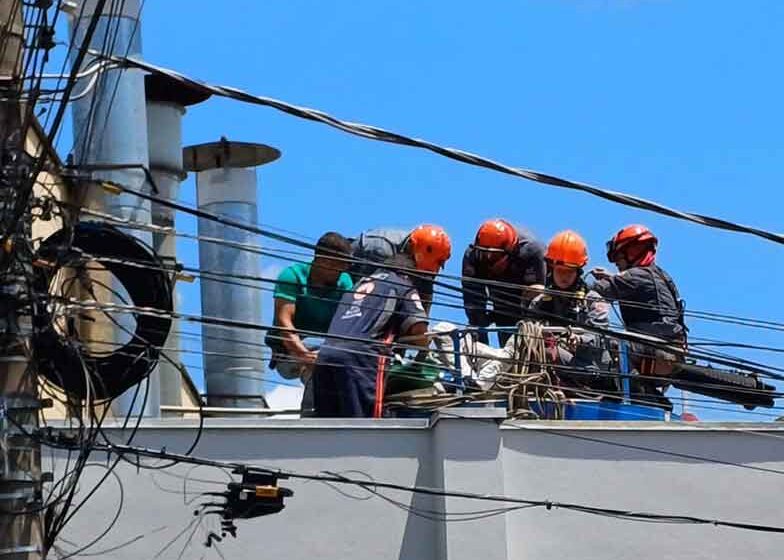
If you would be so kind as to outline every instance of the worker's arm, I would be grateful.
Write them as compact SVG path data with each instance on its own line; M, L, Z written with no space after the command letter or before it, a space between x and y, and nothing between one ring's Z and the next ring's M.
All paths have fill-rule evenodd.
M532 301L539 296L545 293L545 288L544 284L534 284L527 286L522 287L522 305L523 309L528 309L530 306Z
M296 308L296 303L280 298L275 298L275 312L274 323L278 328L278 332L281 339L281 343L286 350L288 354L306 363L315 362L317 352L309 350L304 344L296 330L294 323Z
M466 316L470 325L484 327L489 326L490 322L490 315L487 309L488 297L485 285L472 279L477 278L476 253L469 248L464 255L462 265L462 277L461 279L464 308Z
M412 282L418 292L425 310L426 315L429 316L432 306L434 287L434 283L436 279L435 275L427 275L423 274L420 276L416 276L412 278Z
M636 277L636 271L632 269L621 272L617 274L607 274L601 268L599 273L593 273L597 280L590 288L604 298L615 301L631 299L633 295L639 288L639 283Z
M397 312L399 319L399 334L396 341L409 347L415 347L419 350L415 359L418 362L423 360L427 357L429 342L429 338L425 336L428 326L428 321L425 309L417 289L412 289L404 297L397 301Z
M546 279L546 263L544 257L544 247L538 242L532 241L522 246L520 257L525 264L523 271L522 285L523 284L522 292L523 308L527 308L529 303L536 297L544 292Z
M610 303L599 295L596 291L591 290L586 294L587 314L585 322L588 327L594 327L605 331L609 329L609 318L611 307ZM583 345L598 346L602 344L601 334L593 331L587 331L582 334L577 336L578 342Z
M611 305L595 291L591 290L586 295L586 300L588 307L588 314L586 322L589 325L604 330L609 329L609 318Z
M423 321L414 324L408 328L404 334L398 338L398 341L406 345L418 347L421 349L420 354L429 344L429 339L426 335L428 323Z
M302 289L302 279L298 275L294 266L289 266L278 275L273 296L275 306L273 324L278 328L277 335L280 339L280 343L288 354L300 360L307 362L315 361L316 352L308 351L297 332L294 324L297 298Z

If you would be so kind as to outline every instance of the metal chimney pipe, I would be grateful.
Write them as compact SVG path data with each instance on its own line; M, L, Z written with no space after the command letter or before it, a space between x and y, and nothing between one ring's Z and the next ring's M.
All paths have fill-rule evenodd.
M197 196L199 209L253 225L258 223L256 167L277 160L281 155L277 149L261 144L230 142L224 138L219 142L188 147L184 151L184 165L187 170L197 172ZM264 362L262 354L263 332L258 330L231 328L203 324L204 371L208 407L250 408L263 403L263 382ZM261 276L261 268L259 254L200 239L199 244L200 267L203 272L200 282L203 315L261 325L262 317L261 283L232 277L237 276ZM199 237L219 238L238 243L259 245L258 237L246 231L222 225L202 217L198 221ZM216 275L236 283L231 284L208 277Z
M182 118L186 112L186 106L195 105L208 99L210 95L164 76L146 75L145 80L147 127L149 146L149 159L150 171L161 198L174 201L178 196L180 184L188 175L183 169L182 150ZM162 356L155 371L159 378L161 405L182 406L182 382L180 370L168 360ZM153 245L156 252L164 261L172 264L176 263L176 236L172 233L153 232ZM152 202L152 223L157 226L175 228L175 212L171 207ZM165 355L171 360L179 364L180 338L178 332L180 328L179 320L175 319L165 345L168 349ZM179 299L175 293L174 303L176 311L179 307Z
M114 170L94 170L91 175L95 178L113 181L140 191L151 192L143 169L149 166L146 110L143 72L135 69L113 69L102 72L90 93L73 102L74 163L78 165L99 167L136 165ZM120 12L114 2L107 3L89 47L98 52L108 48L111 55L141 57L140 0L124 0ZM147 225L152 221L150 203L131 194L111 195L94 186L86 192L84 206ZM134 403L135 387L113 401L113 412L119 416L140 412L143 395L148 394L144 415L157 416L159 412L159 393L157 376L152 376L140 389ZM83 325L83 332L90 340L103 342L91 345L94 350L111 351L117 343L129 339L123 329L112 325L98 312L94 325ZM78 46L82 43L87 27L96 9L96 0L82 0L83 9L76 10L71 23L72 38ZM152 233L130 228L127 232L152 246ZM133 328L133 320L128 314L118 314L113 317L126 329ZM105 282L113 277L104 272L95 272L90 276ZM83 91L89 84L91 76L82 78L75 91ZM98 59L88 54L81 70L96 63ZM119 284L111 281L110 288L117 291ZM104 298L107 290L100 293Z
M92 92L73 102L74 163L84 165L134 165L148 167L148 140L146 122L146 109L143 71L134 69L111 69L101 73ZM89 47L97 52L112 46L111 55L141 57L140 0L124 0L122 14L117 14L115 3L107 3ZM96 206L101 210L139 222L150 223L150 203L132 194L107 194L97 188L88 197L86 204ZM142 168L93 171L93 177L116 181L136 190L151 191ZM75 17L71 22L71 34L77 45L81 43L86 28L94 13L96 0L82 0L81 18ZM151 233L133 230L132 234L151 244ZM81 79L75 90L80 91L88 85L92 75ZM88 54L83 64L83 69L100 60Z

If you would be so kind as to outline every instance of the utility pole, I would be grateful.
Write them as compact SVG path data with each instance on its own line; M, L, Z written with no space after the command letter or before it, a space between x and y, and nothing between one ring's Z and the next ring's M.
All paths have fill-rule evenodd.
M21 98L23 88L21 72L24 44L23 2L3 0L0 4L0 235L3 242L0 248L0 560L31 560L44 558L42 512L42 481L40 444L28 435L37 430L39 405L36 373L30 366L31 339L30 292L28 281L31 275L32 258L29 213L25 212L23 219L16 219L21 202L16 199L25 192L31 170L30 159L25 153L25 134L22 129ZM30 201L24 201L25 211Z

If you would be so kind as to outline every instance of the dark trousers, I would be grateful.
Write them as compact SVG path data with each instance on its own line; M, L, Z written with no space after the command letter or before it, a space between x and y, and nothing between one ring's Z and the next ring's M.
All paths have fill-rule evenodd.
M516 326L517 322L523 317L511 316L508 314L496 313L491 314L491 320L495 325L497 327L511 327ZM514 332L504 332L498 331L497 335L499 343L499 347L504 347L509 338L515 334ZM489 345L489 333L483 332L478 335L478 341Z
M332 348L322 349L312 376L315 417L336 417L340 418L355 417L372 417L375 403L377 361L375 357L358 355ZM368 352L367 347L353 349L360 352Z

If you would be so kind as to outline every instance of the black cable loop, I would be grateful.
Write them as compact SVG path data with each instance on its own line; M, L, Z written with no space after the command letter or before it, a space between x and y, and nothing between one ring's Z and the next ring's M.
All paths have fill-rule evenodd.
M105 269L115 276L128 293L134 306L164 310L164 314L135 314L136 325L133 337L118 350L107 355L84 355L84 363L88 371L96 400L111 399L143 380L155 365L171 326L173 309L171 279L161 269L163 265L154 253L140 241L107 224L84 222L75 226L72 241L68 243L66 230L60 230L42 242L38 252L39 259L55 263L53 267L36 267L35 290L42 294L48 293L55 273L65 267L81 268L85 263L81 251L99 257L125 257L133 261L147 262L151 269L145 269L116 262L104 262ZM54 327L50 310L42 306L35 320L35 342L41 350L40 372L52 383L77 398L86 396L87 392L79 350Z

